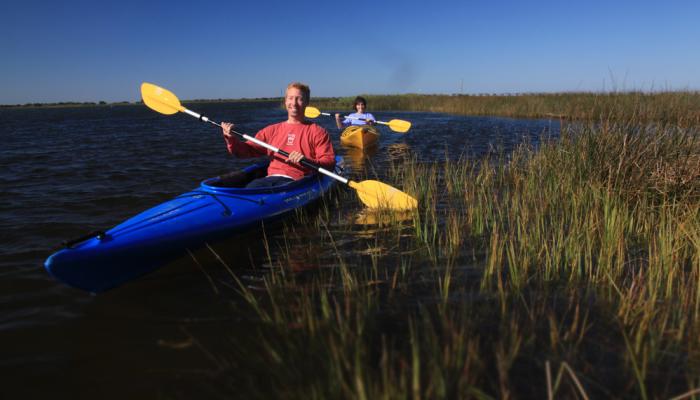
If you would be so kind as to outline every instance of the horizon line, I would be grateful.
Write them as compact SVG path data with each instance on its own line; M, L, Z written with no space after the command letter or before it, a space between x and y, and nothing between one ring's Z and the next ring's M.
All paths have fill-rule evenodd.
M569 95L584 94L588 95L592 94L599 95L622 94L641 94L650 95L670 93L678 93L699 94L700 90L696 89L656 90L633 90L617 90L587 91L583 90L573 91L543 92L511 92L489 93L484 92L476 93L412 93L390 94L367 94L361 93L360 95L369 97L394 96L433 96L496 97L500 96L507 97L549 95ZM102 100L97 101L68 101L46 102L7 103L0 104L0 108L36 107L49 106L59 107L62 106L93 106L134 105L143 104L143 100L129 101L126 100L109 102ZM224 102L267 101L280 101L284 98L280 96L276 97L259 97L225 98L195 99L181 100L184 103ZM355 96L316 96L315 99L323 100L328 99L335 99L352 98Z

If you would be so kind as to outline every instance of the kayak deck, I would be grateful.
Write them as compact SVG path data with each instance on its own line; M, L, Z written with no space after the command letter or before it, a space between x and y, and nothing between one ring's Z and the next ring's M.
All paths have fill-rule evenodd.
M298 208L303 207L317 200L335 184L335 179L320 175L315 175L278 187L249 189L242 187L249 180L265 174L267 163L260 163L246 168L242 171L204 180L198 188L169 200L130 218L108 230L67 244L67 247L51 255L44 265L49 274L66 284L91 292L100 292L119 285L152 271L185 252L187 248L200 245L207 241L219 239L260 226L260 222L266 222L280 218ZM341 157L336 157L336 171L341 174L343 162Z

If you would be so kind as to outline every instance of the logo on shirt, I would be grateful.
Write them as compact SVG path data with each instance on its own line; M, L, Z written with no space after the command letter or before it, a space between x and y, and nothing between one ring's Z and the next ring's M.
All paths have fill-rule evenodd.
M287 144L288 146L292 146L294 143L295 138L295 134L291 133L288 133L287 136Z

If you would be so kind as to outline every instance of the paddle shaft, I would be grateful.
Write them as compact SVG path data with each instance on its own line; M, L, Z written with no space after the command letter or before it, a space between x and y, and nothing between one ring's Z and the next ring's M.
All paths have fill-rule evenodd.
M379 124L386 125L391 125L390 123L382 121L372 120L363 118L347 116L344 116L344 118L350 119L359 120L367 122L371 121Z
M380 124L389 126L392 125L388 122L373 120L362 118L349 116L347 115L342 118L351 119L364 121L366 122L371 121ZM320 112L320 115L328 116L332 116L332 114L323 112Z
M371 121L386 125L389 125L389 123L381 121L371 120L363 118L349 116L347 115L345 116L343 116L343 118L350 119L366 121ZM329 116L333 116L332 114L319 111L320 115Z
M325 169L303 158L299 163L318 172L335 179L349 186L349 180L343 177ZM289 158L289 153L257 139L246 134L231 130L232 133L234 133L240 137L252 142L274 152ZM218 127L222 128L221 124L212 121L207 117L192 111L183 107L181 111L198 119L204 122L208 122Z

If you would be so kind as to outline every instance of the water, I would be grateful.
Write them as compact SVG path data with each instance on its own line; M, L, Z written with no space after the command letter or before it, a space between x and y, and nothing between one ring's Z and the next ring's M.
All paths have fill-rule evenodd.
M203 179L239 168L251 162L228 157L219 129L182 114L164 117L142 106L81 108L0 109L0 288L0 398L56 397L149 398L160 395L190 397L199 394L202 382L217 386L215 343L229 340L231 332L247 330L252 322L231 311L232 298L215 293L203 272L185 258L132 283L96 296L62 285L46 275L42 262L66 240L99 229L106 229L139 212L193 188ZM496 146L508 150L525 139L535 143L541 134L558 136L559 122L485 117L465 117L431 113L375 112L380 120L397 118L412 121L413 127L408 134L396 134L383 126L378 149L367 156L340 146L332 119L316 119L332 133L335 150L350 162L357 176L380 176L390 159L411 155L424 162L462 155L477 157ZM236 121L239 131L252 134L264 126L285 119L285 112L274 103L195 104L189 107L216 120ZM266 263L258 232L246 237L232 239L230 246L236 246L249 265ZM359 207L353 196L345 196L335 212L352 221ZM360 237L374 234L370 228L359 227L352 233ZM264 371L247 371L236 372L249 375ZM300 260L299 269L309 268Z

